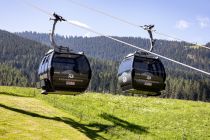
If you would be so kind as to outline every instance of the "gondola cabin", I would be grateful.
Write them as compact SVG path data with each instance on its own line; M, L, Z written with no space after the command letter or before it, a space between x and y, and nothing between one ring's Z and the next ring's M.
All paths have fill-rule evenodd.
M47 93L46 94L51 92L56 94L59 93L63 93L67 94L71 92L76 93L80 92L78 93L84 92L87 88L89 84L91 77L91 68L88 60L84 54L82 53L76 53L69 50L68 48L62 47L57 51L54 49L49 50L45 55L42 60L40 66L39 65L38 75L40 79L40 85L44 92L43 94Z
M161 90L165 90L165 83L166 75L164 67L159 58L142 52L136 52L132 54L130 54L124 58L124 59L121 63L118 70L118 82L123 92L133 93L135 94L139 94L144 93L141 91L146 91L146 93L151 93L151 95L159 95Z

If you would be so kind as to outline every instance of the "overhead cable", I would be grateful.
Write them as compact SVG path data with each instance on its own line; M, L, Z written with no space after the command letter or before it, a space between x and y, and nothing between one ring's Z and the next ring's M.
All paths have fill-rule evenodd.
M45 10L35 5L27 0L19 0L28 6L33 8L45 14L46 15L53 17L53 14L48 11Z
M103 15L111 18L121 22L124 23L128 24L128 25L139 28L139 27L143 29L144 26L136 24L125 19L119 18L121 17L114 16L101 10L91 7L82 3L78 2L74 0L66 0L68 1L83 8L96 12ZM168 38L174 39L174 40L188 43L194 45L195 45L199 47L205 48L210 50L210 47L208 47L204 45L199 44L190 42L174 36L159 32L155 30L151 30L155 33L159 35L164 36Z
M96 31L92 29L84 27L85 26L81 26L72 22L69 20L67 20L68 23L75 26L90 32L94 33L98 35L103 36L110 39L123 44L139 50L143 51L148 53L159 57L164 59L175 63L183 66L197 71L208 75L210 76L210 73L203 70L201 70L192 66L188 65L178 61L172 59L158 54L153 52L151 52L142 48L138 47L139 46L133 45L131 44L115 38L104 34Z

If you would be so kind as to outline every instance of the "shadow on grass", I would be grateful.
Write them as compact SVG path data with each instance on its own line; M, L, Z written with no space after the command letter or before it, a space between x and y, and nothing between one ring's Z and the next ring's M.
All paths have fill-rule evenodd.
M113 124L112 128L113 127L119 126L125 129L138 134L147 133L149 132L147 130L148 128L134 124L127 121L121 119L115 116L105 113L101 114L100 117L102 117L104 119L113 123Z
M38 117L40 118L52 120L56 121L63 122L78 130L83 133L88 137L91 139L98 139L105 140L107 139L103 137L96 133L100 132L101 131L91 129L87 127L91 127L91 126L77 122L74 120L70 118L53 117L50 117L46 116L31 112L20 109L15 108L11 107L1 104L0 103L0 107L13 111L19 113L27 115L34 117Z
M138 134L144 133L148 133L147 128L137 125L133 124L109 114L104 113L99 116L102 117L102 118L113 123L112 125L108 125L99 123L95 123L83 124L76 121L70 118L62 117L50 117L42 115L28 111L7 106L3 104L0 104L0 107L13 111L19 113L35 117L51 120L62 122L63 122L83 133L88 137L91 139L97 139L106 140L106 138L105 138L98 134L98 133L103 132L107 133L110 129L119 126L125 129Z
M28 96L26 95L20 95L10 92L0 92L0 95L5 95L19 97L34 97L29 95Z

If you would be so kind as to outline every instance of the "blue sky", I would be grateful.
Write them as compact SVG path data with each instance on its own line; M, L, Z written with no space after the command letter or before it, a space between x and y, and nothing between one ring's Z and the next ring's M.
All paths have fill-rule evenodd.
M75 0L79 2L101 10L118 17L122 18L139 25L150 24L155 24L156 31L179 37L187 41L195 42L203 44L210 42L210 7L209 9L210 1L208 0L176 0L172 1L166 0ZM71 3L70 0L27 0L32 3L50 12L54 12L54 11L68 19L78 21L86 24L93 29L108 35L121 36L126 36L147 37L147 33L142 30L114 20L99 14L80 7ZM0 25L0 29L6 30L11 32L32 31L47 33L50 32L52 24L48 16L24 4L22 0L1 0L0 3L1 6L0 13L1 20ZM57 34L79 36L94 36L96 35L65 23L62 24L58 24L56 30ZM170 39L169 38L156 35L155 38Z

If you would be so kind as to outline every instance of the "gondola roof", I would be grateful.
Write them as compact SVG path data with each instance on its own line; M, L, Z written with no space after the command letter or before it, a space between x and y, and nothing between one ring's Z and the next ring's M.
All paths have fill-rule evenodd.
M158 57L145 52L141 52L137 51L136 52L128 54L124 59L129 58L134 56L146 58L154 59L158 59Z
M65 54L65 53L70 54L83 55L84 55L84 52L75 52L67 47L59 47L61 48L51 49L46 53L44 54L46 55L56 52L56 53L60 53Z

